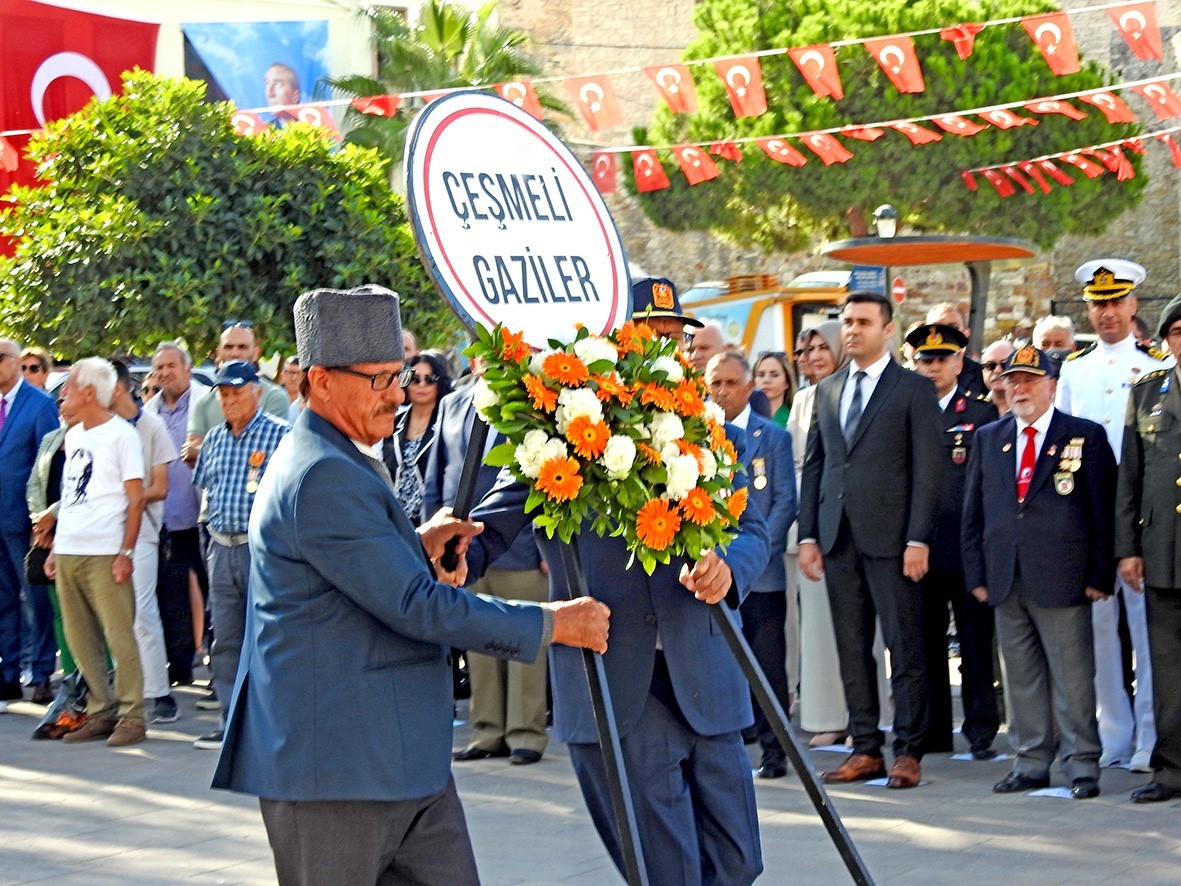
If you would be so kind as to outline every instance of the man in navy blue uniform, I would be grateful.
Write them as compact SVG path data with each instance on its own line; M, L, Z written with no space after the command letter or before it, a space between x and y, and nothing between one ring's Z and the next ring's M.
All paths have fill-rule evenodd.
M1100 742L1095 711L1095 663L1090 603L1107 598L1114 583L1113 524L1116 463L1102 426L1054 409L1055 369L1047 353L1026 345L1007 358L1004 377L1011 414L979 430L969 461L963 513L962 546L965 580L974 597L993 606L1005 670L1008 718L1018 754L1011 773L993 787L996 793L1015 793L1048 786L1054 756L1059 755L1075 799L1098 796Z

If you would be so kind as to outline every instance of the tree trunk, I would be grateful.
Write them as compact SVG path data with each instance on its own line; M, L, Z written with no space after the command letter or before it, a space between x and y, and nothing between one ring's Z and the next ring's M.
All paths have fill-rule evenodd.
M845 212L850 234L853 238L865 237L869 235L869 228L864 210L858 206L851 206Z

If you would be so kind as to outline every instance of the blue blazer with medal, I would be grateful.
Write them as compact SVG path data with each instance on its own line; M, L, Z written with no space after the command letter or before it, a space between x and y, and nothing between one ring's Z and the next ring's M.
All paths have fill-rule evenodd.
M787 585L783 553L786 545L786 536L798 513L798 506L791 436L788 432L757 413L752 408L745 432L746 450L744 461L750 492L750 504L758 509L767 524L769 562L751 590L755 592L785 592Z
M1012 590L1019 563L1025 590L1039 605L1061 607L1087 604L1086 587L1107 591L1114 584L1113 523L1116 463L1102 425L1054 410L1024 502L1017 503L1016 476L1019 453L1015 419L1011 414L978 430L969 459L963 511L962 550L966 588L988 587L990 605L1000 605ZM1074 441L1081 441L1077 467L1063 453Z

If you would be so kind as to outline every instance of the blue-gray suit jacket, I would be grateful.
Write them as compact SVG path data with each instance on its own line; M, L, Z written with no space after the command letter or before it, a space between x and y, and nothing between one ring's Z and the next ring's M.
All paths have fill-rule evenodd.
M30 518L26 500L26 487L42 438L59 425L57 408L52 398L26 382L22 382L7 412L6 421L0 431L0 532L11 535L22 534L27 536L31 528Z
M416 534L389 487L349 439L311 410L304 410L274 456L258 492L250 520L251 573L245 638L221 756L212 786L280 800L399 800L425 797L443 790L449 777L452 736L452 689L447 647L465 648L516 660L534 660L544 631L541 607L479 596L435 582Z
M744 456L751 503L764 516L769 540L769 562L751 590L758 593L784 592L787 586L784 554L787 533L797 516L798 507L791 434L771 421L752 411L746 429L746 451ZM759 476L766 479L760 490Z

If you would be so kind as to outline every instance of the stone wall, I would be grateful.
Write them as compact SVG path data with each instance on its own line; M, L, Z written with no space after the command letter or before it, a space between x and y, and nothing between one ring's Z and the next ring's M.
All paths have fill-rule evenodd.
M1052 304L1082 320L1078 288L1073 279L1073 269L1089 258L1112 254L1144 263L1150 274L1141 291L1147 298L1143 311L1153 322L1161 300L1181 291L1181 189L1181 176L1162 145L1152 144L1145 149L1150 183L1140 204L1094 236L1067 235L1054 249L1024 263L1000 263L993 269L985 339L999 337L1020 320L1048 314ZM629 69L679 59L685 45L695 37L692 0L604 0L594 4L569 0L499 0L500 22L529 31L547 75L557 77ZM676 233L656 228L622 188L608 199L632 263L647 272L668 275L682 288L703 280L742 274L775 273L785 282L800 272L848 267L810 253L765 255L756 249L739 249L706 233ZM1181 39L1181 0L1157 0L1157 14L1165 46L1165 63L1138 61L1102 11L1074 17L1073 23L1082 54L1110 64L1116 83L1171 72L1179 66L1173 38ZM898 313L902 327L922 317L928 305L947 300L967 306L969 291L968 273L962 266L926 266L901 270L910 294ZM659 99L643 73L633 70L613 76L626 125L605 135L610 144L631 144L631 127L645 124ZM578 120L563 131L574 148L601 144L603 136L589 134ZM1088 0L1065 0L1064 9L1090 7ZM1149 130L1165 128L1146 113L1140 116ZM969 233L1004 235L995 231L974 231Z

